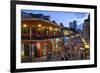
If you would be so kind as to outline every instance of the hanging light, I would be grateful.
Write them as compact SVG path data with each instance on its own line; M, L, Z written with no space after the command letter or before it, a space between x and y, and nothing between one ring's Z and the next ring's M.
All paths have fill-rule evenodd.
M26 28L27 26L27 24L23 24L23 27Z
M51 30L53 30L53 28L51 27L48 28Z
M38 23L38 27L41 27L43 25L39 24Z

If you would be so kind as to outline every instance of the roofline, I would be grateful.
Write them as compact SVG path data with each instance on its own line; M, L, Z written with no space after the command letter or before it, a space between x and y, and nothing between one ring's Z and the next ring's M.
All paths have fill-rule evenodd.
M53 23L53 22L46 20L38 18L22 18L22 20L38 20L43 21L48 23L59 27L62 28L60 25L56 24Z

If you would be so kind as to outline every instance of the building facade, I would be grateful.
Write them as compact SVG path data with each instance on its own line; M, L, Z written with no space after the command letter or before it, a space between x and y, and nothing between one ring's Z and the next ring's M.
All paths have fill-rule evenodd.
M83 29L83 33L82 31L83 37L86 41L86 42L90 43L90 16L89 14L88 19L84 20Z
M41 14L42 15L36 15L36 16L33 14L31 14L31 16L28 16L29 14L24 13L22 16L23 16L21 20L21 47L22 47L21 51L22 63L25 59L29 58L31 59L44 56L48 54L48 52L56 51L56 47L57 48L59 47L55 44L59 44L57 43L61 40L59 38L64 36L64 33L61 31L62 27L57 24L54 23L50 21L49 16L46 16L46 17ZM56 39L57 38L59 39ZM52 39L54 40L51 40Z

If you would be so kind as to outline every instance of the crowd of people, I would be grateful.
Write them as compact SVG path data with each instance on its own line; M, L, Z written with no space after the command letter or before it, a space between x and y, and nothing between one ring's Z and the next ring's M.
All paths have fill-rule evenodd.
M50 51L48 55L47 53L47 59L48 61L51 60L49 61L53 60L57 61L62 60L60 61L65 60L83 60L87 58L84 56L88 56L83 54L86 53L81 49L83 44L81 40L80 36L78 36L76 37L70 38L68 41L67 46L66 44L65 46L63 41L58 43L57 45L59 45L60 50L51 52L50 54Z

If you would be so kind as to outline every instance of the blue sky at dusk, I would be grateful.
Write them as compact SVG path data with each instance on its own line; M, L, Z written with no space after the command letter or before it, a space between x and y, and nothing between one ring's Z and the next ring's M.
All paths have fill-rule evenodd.
M58 12L53 11L49 11L35 10L22 10L23 12L37 14L42 14L48 16L52 17L51 18L51 21L55 20L57 22L55 23L59 23L57 24L64 23L62 24L66 27L69 27L69 22L73 22L73 20L76 20L77 21L77 25L80 26L84 21L84 20L88 18L89 13L75 12L64 12L56 11Z

